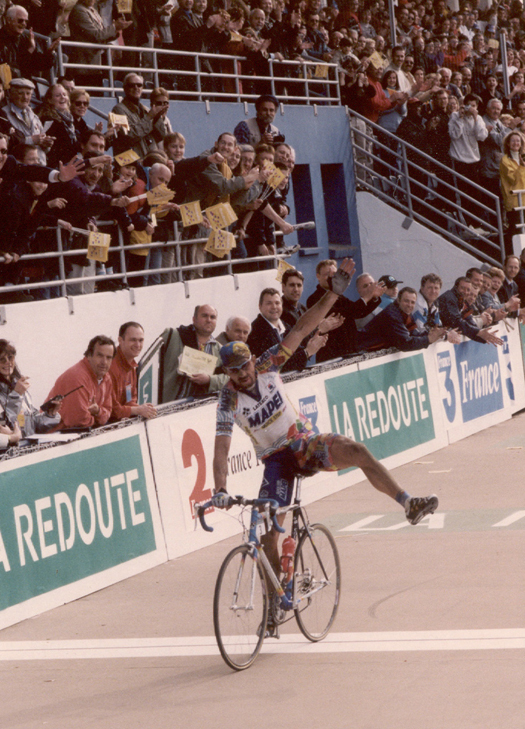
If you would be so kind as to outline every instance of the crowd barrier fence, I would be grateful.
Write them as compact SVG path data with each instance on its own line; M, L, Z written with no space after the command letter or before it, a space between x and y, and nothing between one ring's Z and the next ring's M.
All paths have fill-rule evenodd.
M122 423L53 447L48 447L0 462L0 628L76 599L162 563L238 533L240 526L230 513L215 511L206 518L215 529L211 535L195 527L194 504L210 498L212 486L212 465L216 399L166 407L160 417L151 421ZM364 443L388 468L399 466L504 420L525 407L524 332L516 321L497 325L505 346L499 348L466 340L457 346L443 342L413 353L394 352L313 368L300 376L287 376L287 394L320 432L337 431ZM248 437L236 427L229 456L229 492L255 496L263 471ZM362 472L352 469L339 473L321 473L305 482L303 499L308 503L363 480Z

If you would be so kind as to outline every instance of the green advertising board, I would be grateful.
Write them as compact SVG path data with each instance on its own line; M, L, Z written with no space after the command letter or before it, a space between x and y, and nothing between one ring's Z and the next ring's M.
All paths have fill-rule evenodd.
M0 474L0 610L3 609L154 551L156 547L139 434L16 468Z
M434 439L435 435L428 384L423 355L400 359L339 376L325 381L325 385L332 430L365 444L379 460Z

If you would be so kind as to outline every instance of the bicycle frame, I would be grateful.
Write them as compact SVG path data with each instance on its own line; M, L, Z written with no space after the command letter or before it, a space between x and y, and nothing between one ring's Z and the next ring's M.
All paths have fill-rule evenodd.
M292 512L292 525L291 534L297 545L304 532L309 534L310 541L323 572L325 583L319 584L298 597L296 581L294 579L292 601L294 610L298 609L300 604L325 587L329 580L325 567L314 541L311 537L309 520L305 511L300 502L301 498L301 491L302 477L297 477L294 503L290 506L278 508L278 514ZM263 526L265 520L257 506L252 506L250 525L247 537L245 532L244 541L251 549L251 555L254 560L259 559L264 568L266 574L279 598L285 595L284 589L266 555L257 534L259 526ZM255 570L252 579L252 592L255 575ZM266 524L270 523L266 514Z
M309 524L307 512L300 506L300 487L302 479L297 478L294 504L281 508L273 499L249 499L220 492L214 495L211 500L197 507L197 514L203 528L208 531L214 530L205 523L205 511L211 506L217 508L244 507L238 518L243 527L243 543L231 550L222 563L216 582L213 606L214 629L220 652L227 665L236 670L248 668L257 657L265 637L279 638L279 626L294 618L304 636L313 643L322 640L331 628L337 612L340 588L340 564L334 538L323 524ZM292 511L292 535L297 541L293 578L280 580L281 570L275 571L263 547L263 530L282 533L286 532L276 516ZM249 523L245 512L251 507Z

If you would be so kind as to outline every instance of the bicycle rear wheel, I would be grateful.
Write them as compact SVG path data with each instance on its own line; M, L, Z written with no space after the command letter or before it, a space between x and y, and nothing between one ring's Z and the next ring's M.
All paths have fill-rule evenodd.
M316 642L326 637L335 619L339 604L341 576L339 557L335 541L330 531L323 524L313 524L300 538L295 557L295 579L294 597L299 601L294 609L297 622L301 631L308 640Z
M232 550L225 559L218 574L214 597L214 629L219 649L224 660L232 669L241 670L248 668L255 660L261 648L265 636L268 613L268 603L265 577L259 561L253 558L250 548L245 544Z

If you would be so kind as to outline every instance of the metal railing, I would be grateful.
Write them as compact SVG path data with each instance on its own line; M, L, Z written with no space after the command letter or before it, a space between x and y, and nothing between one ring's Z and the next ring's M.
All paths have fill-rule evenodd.
M69 70L78 75L77 85L81 85L93 94L102 93L113 95L123 89L119 84L126 73L134 72L142 74L152 87L165 86L173 98L182 97L186 100L244 101L255 100L261 93L261 87L266 87L267 91L290 102L340 105L340 90L336 64L319 61L290 61L268 58L268 75L257 75L245 72L242 66L251 63L245 56L175 51L139 46L117 46L105 44L92 44L62 40L58 48L58 67L60 75L65 75ZM68 52L74 58L75 49L102 53L105 63L97 64L76 63L68 57ZM92 78L96 72L100 72L100 83L93 85L82 83L81 72L87 70ZM211 72L202 67L209 63L217 69ZM185 66L193 63L193 69L177 68L177 64ZM122 64L125 59L138 61L132 65Z
M197 277L219 275L232 275L249 270L256 270L262 266L273 268L277 267L279 260L290 256L291 252L279 253L254 257L233 258L230 252L223 257L196 263L184 263L184 248L196 245L204 246L208 242L208 237L183 240L178 225L174 223L173 240L143 244L126 244L121 230L114 221L97 221L97 227L101 229L111 226L117 231L116 239L112 238L111 244L108 250L109 257L108 266L100 263L96 275L77 277L68 276L67 258L73 257L86 256L88 248L70 249L64 245L62 228L58 227L53 229L47 228L56 232L56 250L22 255L19 260L22 265L42 262L57 262L51 265L58 267L58 273L52 280L47 272L41 280L29 280L29 276L21 272L22 281L0 287L0 303L9 303L9 297L16 292L27 293L38 291L46 291L53 290L53 296L71 297L79 294L71 292L76 285L93 283L102 290L106 283L112 281L123 288L135 288L137 278L141 277L145 281L140 285L153 285L191 280L194 271ZM140 268L140 270L128 270L126 252L131 252L135 250L166 251L173 248L173 265L155 268ZM9 265L4 270L4 277L9 278ZM141 256L146 266L149 260L149 256ZM275 235L281 240L282 232L276 230ZM109 270L111 261L118 270ZM215 274L213 269L219 269Z
M348 109L350 123L356 182L358 189L367 190L404 213L408 219L418 221L484 262L500 266L505 257L503 211L500 197L468 179L424 152L353 111Z

